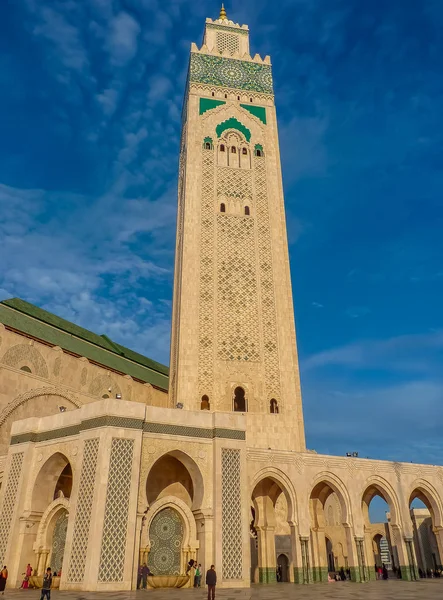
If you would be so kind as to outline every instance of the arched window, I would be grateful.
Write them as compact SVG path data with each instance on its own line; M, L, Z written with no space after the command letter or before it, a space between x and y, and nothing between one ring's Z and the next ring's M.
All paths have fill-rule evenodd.
M224 95L225 99L227 99L227 94Z
M244 214L248 216L250 216L250 210L249 206L245 206L244 210Z
M23 366L19 369L21 370L28 373L32 373L31 369L27 366Z
M209 142L205 142L204 148L208 150L212 149L211 148L211 143Z
M237 100L240 101L240 96L239 97L238 95Z
M235 146L232 146L231 149L231 153L236 154L237 150Z
M279 412L278 404L276 399L271 399L270 402L270 412L274 414L278 414Z
M210 410L210 405L209 398L207 395L203 395L201 399L201 410Z
M253 98L251 96L250 100L251 104L253 102Z
M225 152L225 148L224 144L221 144L220 147L220 152Z
M216 96L215 95L214 90L212 93L212 97Z
M220 212L224 213L226 212L226 208L224 203L221 203L220 206Z
M260 149L256 149L255 154L257 157L261 157L262 155L262 151Z
M234 398L233 402L234 406L234 411L239 412L247 412L246 405L245 390L241 387L236 387L234 391Z
M247 148L242 148L242 153L243 155L247 155L248 153Z

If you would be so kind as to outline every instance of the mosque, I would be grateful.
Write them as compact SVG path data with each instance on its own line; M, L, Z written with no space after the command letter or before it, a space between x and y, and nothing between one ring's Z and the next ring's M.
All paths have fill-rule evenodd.
M192 559L217 569L219 587L249 587L252 583L275 583L278 564L281 578L297 585L325 581L329 572L345 568L356 583L372 579L384 553L406 581L418 578L419 565L435 568L443 559L443 467L324 455L306 449L292 298L277 124L270 58L250 55L248 27L230 21L223 8L218 19L206 19L202 47L192 44L183 113L179 168L178 212L170 368L17 298L0 302L0 559L9 569L8 587L19 587L26 564L32 564L37 579L50 564L60 590L135 590L138 566L146 561L155 576L168 576L173 583ZM388 524L370 524L368 506L377 494L389 504ZM410 504L418 497L427 508L411 517ZM428 541L426 553L417 530L424 522Z

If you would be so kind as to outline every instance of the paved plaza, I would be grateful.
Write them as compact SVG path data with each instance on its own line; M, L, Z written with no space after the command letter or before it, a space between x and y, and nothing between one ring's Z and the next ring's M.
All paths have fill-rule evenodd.
M443 596L443 580L432 579L417 582L387 581L379 581L362 584L356 584L345 582L304 586L289 584L280 584L269 586L254 586L248 589L217 590L216 598L223 600L319 600L327 599L348 600L441 600ZM93 593L52 591L50 600L141 600L147 596L153 600L206 600L207 594L204 589L174 589L170 590L154 590L131 592L101 592ZM39 600L40 596L40 590L12 590L6 592L5 597L33 599Z

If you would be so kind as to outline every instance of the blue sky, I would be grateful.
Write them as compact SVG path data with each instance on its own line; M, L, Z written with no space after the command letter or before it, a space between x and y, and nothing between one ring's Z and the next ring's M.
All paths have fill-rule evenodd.
M294 296L308 446L320 452L343 454L357 449L361 456L442 464L443 348L443 122L440 111L443 104L443 4L438 0L282 0L278 3L246 0L226 5L230 18L250 25L252 53L271 54L279 119ZM188 0L18 0L3 7L0 28L1 135L0 140L0 298L18 296L159 360L168 362L175 225L177 160L181 108L190 42L200 43L205 16L217 17L219 2L198 3Z

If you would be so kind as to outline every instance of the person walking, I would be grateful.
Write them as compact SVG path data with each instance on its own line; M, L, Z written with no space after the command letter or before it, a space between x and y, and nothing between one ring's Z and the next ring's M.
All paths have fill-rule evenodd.
M217 581L217 577L214 564L213 566L212 564L210 568L207 572L206 575L206 584L208 587L208 600L215 600L215 590Z
M42 587L41 596L40 600L43 600L46 596L47 600L50 600L50 596L52 581L52 571L50 567L48 567L44 576L43 581Z
M5 589L8 576L8 571L6 565L5 565L2 570L0 574L0 590L2 594L3 595L4 595L4 591Z

